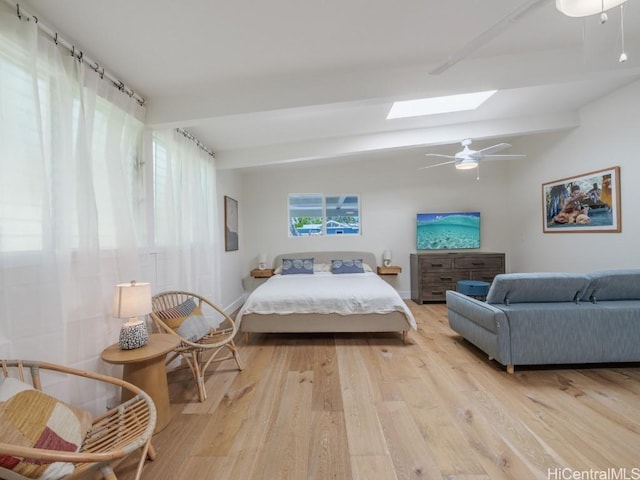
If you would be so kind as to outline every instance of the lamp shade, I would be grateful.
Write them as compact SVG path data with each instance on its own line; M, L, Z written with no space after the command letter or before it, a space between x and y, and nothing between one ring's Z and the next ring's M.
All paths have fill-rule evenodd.
M584 17L600 13L625 3L628 0L556 0L556 8L562 13L571 17Z
M115 289L113 303L113 316L117 318L125 318L129 320L121 327L119 340L120 348L124 350L128 350L142 347L148 343L148 331L147 333L145 322L136 317L146 315L152 311L151 288L149 283L141 283L133 281L125 284L118 284Z
M149 283L145 283L132 281L133 282L122 284L118 284L115 289L113 303L113 316L117 318L131 318L148 314L152 311L151 292L151 288Z

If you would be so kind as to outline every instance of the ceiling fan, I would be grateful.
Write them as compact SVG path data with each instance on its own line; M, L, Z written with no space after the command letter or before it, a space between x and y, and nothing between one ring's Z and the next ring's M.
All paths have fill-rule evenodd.
M487 29L468 41L461 49L450 54L445 61L429 71L429 75L440 75L484 46L523 18L529 15L539 8L548 4L552 0L526 0L509 13ZM599 23L603 24L607 22L608 17L605 11L626 3L628 0L556 0L556 8L562 13L570 17L587 17L599 13ZM591 42L606 43L615 45L620 39L623 47L618 60L621 64L627 61L627 54L624 47L624 26L623 9L621 8L620 30L612 41L602 37L602 33L596 36L588 35L595 38ZM599 55L597 51L589 55Z
M501 143L479 150L473 150L468 147L472 144L472 139L464 139L461 144L464 148L453 156L431 153L424 154L427 156L442 157L452 159L448 161L419 168L425 169L450 164L454 164L456 169L463 170L472 169L478 167L480 161L489 160L513 160L525 158L526 156L522 154L495 154L512 146L506 143Z

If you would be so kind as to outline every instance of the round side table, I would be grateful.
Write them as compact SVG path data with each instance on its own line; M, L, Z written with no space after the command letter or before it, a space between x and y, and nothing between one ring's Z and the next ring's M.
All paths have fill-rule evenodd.
M130 350L122 350L117 342L103 350L102 358L106 363L123 365L123 380L135 385L147 393L153 399L157 412L157 420L154 433L157 433L166 427L170 419L170 409L167 377L165 367L165 360L166 354L178 346L181 340L178 336L170 334L150 334L148 343L142 347ZM122 390L122 401L126 401L133 396L132 392Z

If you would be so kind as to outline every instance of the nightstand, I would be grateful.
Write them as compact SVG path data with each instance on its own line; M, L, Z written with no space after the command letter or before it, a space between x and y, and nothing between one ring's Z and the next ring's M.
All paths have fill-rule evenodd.
M257 278L268 278L274 275L274 269L266 269L262 270L258 269L253 269L250 274L252 277Z
M400 266L378 266L377 269L377 274L380 275L396 275L401 274L402 270Z

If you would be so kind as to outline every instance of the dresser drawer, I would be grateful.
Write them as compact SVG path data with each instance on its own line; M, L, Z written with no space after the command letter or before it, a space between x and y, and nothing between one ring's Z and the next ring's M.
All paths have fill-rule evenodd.
M422 301L446 301L446 290L455 290L455 283L451 284L433 285L427 286L421 293Z
M489 255L483 256L478 255L474 256L468 256L456 258L453 261L455 269L463 269L468 270L477 269L496 270L496 271L504 269L503 260L502 256Z
M454 284L460 280L464 280L468 279L468 275L464 272L457 271L451 270L444 270L440 271L431 271L422 273L422 280L424 285L447 285Z
M453 268L453 259L449 257L445 256L434 256L431 258L420 258L420 267L422 271L445 270L449 270Z

